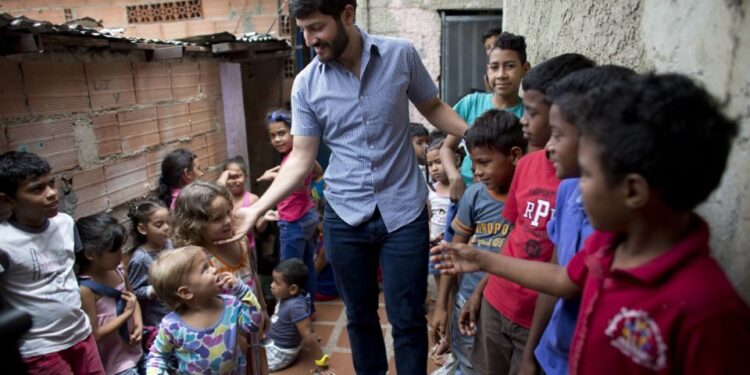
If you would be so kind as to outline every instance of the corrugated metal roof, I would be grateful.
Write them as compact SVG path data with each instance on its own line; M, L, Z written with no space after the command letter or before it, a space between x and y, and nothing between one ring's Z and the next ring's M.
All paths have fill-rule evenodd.
M40 40L46 44L65 44L71 40L64 37L84 38L90 42L78 44L83 47L110 47L118 49L133 49L156 50L167 47L184 46L186 52L220 54L252 51L259 49L263 52L290 50L288 41L276 38L268 34L247 33L237 37L227 32L185 38L177 40L167 40L130 37L122 34L122 29L111 29L87 27L82 24L92 25L91 20L84 19L61 24L53 24L49 22L30 19L24 16L16 17L4 12L0 17L0 38L6 39L30 34L35 35L48 36ZM0 43L0 47L4 47L6 55L9 49L13 52L29 52L35 48L27 38L19 43L8 42ZM39 40L34 39L38 47ZM132 46L123 46L128 43ZM13 47L20 50L14 51Z

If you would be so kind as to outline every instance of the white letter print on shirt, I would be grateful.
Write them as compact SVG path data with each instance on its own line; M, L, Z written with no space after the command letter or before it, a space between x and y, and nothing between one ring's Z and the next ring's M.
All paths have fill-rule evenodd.
M539 219L546 217L550 214L550 203L544 200L538 199L535 205L531 200L527 202L526 208L523 216L528 219L532 219L530 224L535 227L539 227Z
M631 310L623 307L609 323L604 333L611 338L611 344L636 363L655 371L663 369L666 365L666 355L667 347L661 335L659 327L653 319L649 317L648 313L642 310Z

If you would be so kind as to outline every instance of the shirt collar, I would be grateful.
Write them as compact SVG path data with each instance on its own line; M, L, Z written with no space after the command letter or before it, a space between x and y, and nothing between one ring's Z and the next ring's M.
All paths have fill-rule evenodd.
M653 284L657 283L684 265L695 257L709 255L709 249L708 245L709 235L709 228L705 221L697 215L691 217L687 235L674 246L663 254L645 264L638 267L627 269L619 269L611 271L611 275L617 277L627 277L635 279L648 284ZM616 247L616 236L611 236L612 240L611 245L602 249L602 251L608 253L601 258L607 264L603 264L606 270L610 268L614 257L614 250Z

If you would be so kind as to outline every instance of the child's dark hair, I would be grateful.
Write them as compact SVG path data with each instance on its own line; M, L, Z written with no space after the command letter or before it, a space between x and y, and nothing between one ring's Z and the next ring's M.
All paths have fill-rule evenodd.
M346 5L352 5L356 9L356 0L292 0L289 6L290 14L296 18L304 18L318 11L324 15L332 16L339 23L339 17Z
M301 289L303 288L307 280L309 273L305 264L299 258L290 258L279 263L273 270L282 275L283 279L289 286L296 285Z
M281 122L285 123L287 127L291 129L292 120L291 113L284 109L274 109L276 110L269 111L266 115L265 119L266 121L266 125L269 125L274 122Z
M488 39L492 37L496 37L500 36L503 32L501 27L499 26L494 26L485 30L482 35L482 40L484 43Z
M535 90L545 94L548 88L555 82L575 71L593 67L596 65L594 61L578 53L567 53L552 58L534 67L527 72L522 81L522 87L524 91Z
M431 131L430 130L429 136L431 140L435 140L441 138L446 138L446 134L442 131L439 129L436 128Z
M248 174L248 170L247 165L243 157L241 156L236 156L233 158L231 158L224 161L222 166L222 170L227 170L227 167L232 164L237 164L240 168L244 175L247 176Z
M45 159L33 153L21 151L10 151L0 155L0 193L3 193L12 198L15 198L19 185L25 181L35 179L47 175L51 172L51 167Z
M162 174L159 179L159 186L156 191L157 196L168 208L172 202L172 189L181 187L181 183L182 175L185 170L192 170L194 166L193 161L197 158L196 154L189 150L181 148L172 151L162 160L161 169Z
M546 102L557 105L565 121L575 125L580 119L582 115L586 110L583 106L584 96L589 90L616 82L625 82L633 79L637 77L636 71L626 67L614 65L604 65L576 71L568 75L551 85L547 90L545 97Z
M467 148L471 150L476 147L482 147L494 150L502 153L508 155L513 147L518 147L524 150L527 145L527 141L523 138L522 126L517 118L512 113L496 109L491 109L486 112L475 120L473 126L468 129L464 138Z
M707 198L718 185L725 168L733 139L737 134L738 128L737 123L722 114L718 102L703 88L687 77L679 74L648 74L627 82L621 82L591 90L586 96L586 113L579 127L583 137L590 139L597 145L600 161L609 184L617 184L628 174L634 173L643 176L668 206L677 211L689 211Z
M527 58L525 37L520 35L513 34L508 32L502 32L498 37L493 46L491 51L495 49L508 50L516 51L519 56L521 63L524 64L527 62Z
M127 239L127 233L125 228L115 218L108 214L102 213L81 218L76 221L75 226L80 238L83 250L76 252L76 264L78 268L78 272L85 272L90 265L90 261L86 256L86 252L93 252L99 254L110 252L120 251Z
M167 207L160 200L152 199L146 199L129 206L128 215L131 221L131 233L134 243L133 242L134 247L129 251L131 253L140 246L147 242L147 238L145 234L140 233L138 230L138 225L141 224L147 225L152 214L154 214L157 210Z
M419 123L411 122L410 124L409 122L410 136L411 138L423 136L428 136L429 138L429 133L425 126L423 124Z
M442 137L443 138L438 138L432 139L430 143L427 145L426 149L426 153L427 153L433 150L438 150L442 147L444 143L446 138Z

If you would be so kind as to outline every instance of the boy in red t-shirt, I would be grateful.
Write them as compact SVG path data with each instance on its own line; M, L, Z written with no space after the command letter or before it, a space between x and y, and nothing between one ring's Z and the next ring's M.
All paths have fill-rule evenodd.
M734 374L748 371L741 358L750 352L750 310L734 290L719 266L709 255L709 227L693 210L719 184L738 125L722 115L714 98L686 77L674 74L657 75L649 74L629 83L616 83L586 94L585 112L580 125L581 134L578 157L582 174L580 184L584 205L591 223L599 232L592 235L566 268L479 251L464 245L444 245L433 250L435 261L443 260L441 267L446 273L487 271L541 292L566 298L581 298L581 307L571 348L569 369L571 374Z
M579 54L564 54L546 61L530 70L522 81L524 91L523 102L526 111L521 120L524 136L528 141L527 150L541 149L519 159L502 214L514 226L501 252L511 257L546 262L550 261L553 245L547 236L546 225L554 211L556 193L559 182L552 164L543 149L550 135L547 117L550 105L544 101L545 91L551 84L572 72L595 66L594 62ZM471 326L479 313L480 320L472 353L472 365L482 374L496 374L517 373L532 319L537 293L501 278L486 275L462 309L461 322L468 332L475 330Z

